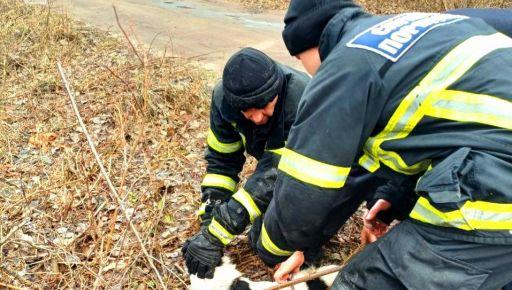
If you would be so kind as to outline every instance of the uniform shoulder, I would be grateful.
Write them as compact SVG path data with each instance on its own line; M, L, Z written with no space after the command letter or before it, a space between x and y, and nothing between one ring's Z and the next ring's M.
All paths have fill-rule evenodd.
M214 87L212 94L212 97L211 102L212 108L215 107L220 108L224 98L224 89L222 84L222 80L219 80Z
M324 61L322 61L321 69L325 67L328 68L329 73L341 72L346 70L355 75L359 72L364 72L369 75L376 73L378 74L379 69L388 62L383 58L370 52L349 47L342 43L341 43L335 47Z

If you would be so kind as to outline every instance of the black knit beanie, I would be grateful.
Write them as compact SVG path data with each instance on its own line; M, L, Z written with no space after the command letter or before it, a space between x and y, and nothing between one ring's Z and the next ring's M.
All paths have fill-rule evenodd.
M359 7L351 0L291 0L289 7L284 19L285 27L282 34L284 42L289 52L292 56L296 55L311 48L318 46L320 37L325 27L332 17L344 8L353 7Z
M281 89L284 77L283 73L276 63L269 57L260 51L252 48L244 48L232 56L228 61L223 72L223 83L225 99L234 109L243 111L250 108L263 108L274 99Z

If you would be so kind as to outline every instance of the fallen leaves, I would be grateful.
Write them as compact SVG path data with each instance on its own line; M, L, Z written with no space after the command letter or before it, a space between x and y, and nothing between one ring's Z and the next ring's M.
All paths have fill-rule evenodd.
M45 152L47 151L48 147L50 147L53 142L57 139L57 134L55 133L51 133L45 132L47 133L36 133L32 135L29 139L29 144Z
M207 104L204 72L180 59L149 55L143 67L120 40L61 16L33 7L23 6L20 1L0 1L0 50L17 58L8 57L3 64L3 82L10 85L0 88L0 237L2 266L16 274L0 274L0 281L19 288L25 284L15 275L22 276L44 289L53 289L61 287L80 289L96 286L103 289L145 288L156 280L131 231L127 230L127 222L110 196L65 96L55 68L56 59L60 59L74 77L71 81L75 89L79 108L114 184L125 202L131 220L140 231L145 245L155 258L170 289L185 288L186 274L174 270L182 263L178 247L195 227L192 204L198 200L200 177L204 168L202 154L204 141L196 138L195 131L205 131L207 126ZM8 232L25 219L30 220L3 242Z

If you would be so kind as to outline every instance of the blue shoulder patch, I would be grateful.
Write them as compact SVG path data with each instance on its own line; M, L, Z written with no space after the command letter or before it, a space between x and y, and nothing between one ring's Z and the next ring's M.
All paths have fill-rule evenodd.
M381 55L394 62L396 62L402 56L422 37L434 28L444 25L450 24L461 20L468 19L468 17L460 15L429 13L407 13L398 15L375 25L359 34L353 39L347 43L348 47L360 48L372 51Z

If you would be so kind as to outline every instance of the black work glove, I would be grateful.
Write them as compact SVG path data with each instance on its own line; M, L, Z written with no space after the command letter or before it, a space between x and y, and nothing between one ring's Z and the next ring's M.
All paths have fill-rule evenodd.
M221 204L215 207L212 212L212 218L215 218L215 220L222 224L228 232L234 235L238 235L242 233L250 222L248 214L246 210L238 201L232 199L227 202Z
M223 190L219 190L215 188L205 188L202 193L202 201L205 205L204 212L199 215L201 228L206 227L209 225L213 216L212 212L215 207L226 201L231 197L231 193L227 192Z
M182 252L185 259L187 268L190 275L196 274L198 278L203 279L205 278L212 279L214 274L215 268L220 265L224 247L217 239L204 230L202 232L197 234L187 240L182 248Z

